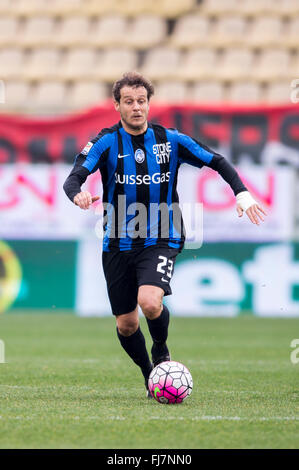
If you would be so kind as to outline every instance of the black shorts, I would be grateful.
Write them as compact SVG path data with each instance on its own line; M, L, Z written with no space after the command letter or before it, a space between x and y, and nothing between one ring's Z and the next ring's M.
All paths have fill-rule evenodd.
M164 295L171 295L172 291L169 283L172 278L175 260L179 250L174 248L160 247L155 245L133 251L113 252L103 252L102 258L104 274L106 279L108 293L113 315L119 315L129 313L135 309L137 305L138 288L142 285L151 285L161 287L164 291Z

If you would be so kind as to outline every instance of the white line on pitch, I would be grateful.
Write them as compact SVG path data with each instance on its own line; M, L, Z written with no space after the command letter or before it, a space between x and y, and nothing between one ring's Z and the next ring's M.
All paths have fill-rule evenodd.
M299 416L286 416L264 417L250 417L228 416L195 416L191 418L180 417L176 416L152 416L141 420L144 421L148 420L169 421L236 421L249 421L253 422L266 421L299 421ZM127 421L128 418L120 416L111 416L107 417L99 416L69 416L63 415L58 417L63 420L70 419L86 421L91 420L112 421L116 420L123 421ZM0 419L15 420L31 420L36 419L41 420L41 416L0 416Z

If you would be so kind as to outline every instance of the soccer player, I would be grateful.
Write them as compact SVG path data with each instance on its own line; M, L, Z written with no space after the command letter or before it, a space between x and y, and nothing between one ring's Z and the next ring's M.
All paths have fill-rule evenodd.
M200 168L205 165L218 172L230 186L236 196L238 216L246 212L251 222L258 225L265 213L248 192L235 170L225 158L194 139L175 130L148 123L149 103L154 91L152 84L138 72L123 74L121 79L115 82L112 90L115 109L120 113L120 121L111 127L102 129L98 135L90 141L76 158L73 169L64 184L64 189L70 200L80 208L86 210L99 198L86 191L81 191L81 187L91 173L100 170L103 184L104 232L102 261L112 313L116 316L116 329L119 340L125 351L140 368L144 377L146 386L152 367L171 358L167 345L169 318L168 308L163 303L163 297L171 294L170 282L177 254L182 250L184 243L184 227L178 223L173 207L179 202L176 188L179 165L186 163ZM145 339L139 325L138 304L145 316L153 342L150 359L146 348ZM149 213L164 204L168 210Z

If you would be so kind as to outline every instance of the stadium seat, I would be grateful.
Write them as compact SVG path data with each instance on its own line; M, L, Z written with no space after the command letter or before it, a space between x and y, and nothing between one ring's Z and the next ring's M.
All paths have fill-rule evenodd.
M295 16L299 14L299 4L298 0L272 0L271 3L271 7L272 11L284 17L289 17L291 20Z
M278 79L287 78L290 74L290 70L291 60L288 51L281 49L270 49L262 52L260 56L257 60L256 65L254 68L254 76L256 80L263 82L269 82L274 81Z
M25 23L24 28L16 40L21 47L34 47L49 46L52 42L55 35L55 20L48 16L37 16L35 17L27 18L27 21Z
M155 93L153 99L154 102L171 103L183 103L187 101L189 97L188 94L188 88L186 84L182 82L176 81L167 81L158 83L155 87Z
M190 12L196 5L196 0L161 0L157 1L151 1L149 8L149 12L153 14L159 15L166 18L177 18L186 13Z
M227 81L231 82L250 77L252 73L253 60L254 56L252 51L242 48L233 48L225 50L222 56L218 63L217 74L220 80Z
M11 0L1 0L0 5L0 15L9 15L11 12Z
M145 60L144 64L142 68L142 73L149 77L153 80L159 80L176 78L178 70L180 69L180 53L177 49L169 47L158 47L148 51Z
M123 14L123 6L126 2L119 0L84 0L84 7L81 11L84 15L92 17L98 18L104 15L110 15L115 13L116 15ZM136 9L138 12L138 6L139 2L135 2L136 4ZM128 0L128 3L131 3L132 0ZM128 7L129 9L129 4Z
M91 33L90 30L91 26L90 21L88 17L80 16L70 16L63 19L57 29L57 33L53 39L53 41L57 46L64 47L74 47L88 45L89 37Z
M196 49L192 49L186 53L183 57L181 65L177 72L178 77L183 80L189 81L193 81L201 79L207 79L217 77L218 72L217 65L217 58L218 56L215 50L211 49L201 48Z
M93 72L94 73L94 77L104 81L111 82L117 79L124 73L130 71L135 70L137 66L137 56L136 52L130 49L126 48L114 48L110 49L105 49L102 54L100 60L98 60L95 68Z
M81 47L83 48L72 49L67 53L60 71L60 76L61 80L68 81L75 81L79 79L85 78L89 78L94 76L94 71L98 57L96 50L85 47Z
M286 80L288 81L281 81L270 83L267 87L265 93L265 101L269 103L279 103L290 104L291 102L291 94L292 90L290 81Z
M42 9L44 15L48 13L45 10L47 4L46 0L13 0L13 10L15 11L16 15L24 17L30 17L36 15L42 14Z
M269 47L278 46L282 43L283 33L283 24L282 20L278 17L272 16L262 16L255 19L253 25L249 28L247 42L248 46L253 47Z
M65 110L66 96L66 88L64 84L60 82L52 81L54 82L43 82L36 86L33 93L32 99L32 103L30 103L30 107L32 111L38 111L41 113L54 113Z
M151 4L154 3L152 0L137 0L139 1L133 0L114 0L115 2L115 11L119 14L132 17L137 17L140 15L146 14L147 13L151 13Z
M60 16L83 12L84 10L85 0L69 0L65 1L57 0L13 0L14 4L13 7L16 12L19 16L25 17L29 17L37 15L41 15Z
M246 15L253 17L258 17L264 14L271 14L273 11L273 0L241 0L243 1L239 2L237 8L241 14Z
M126 19L122 16L118 15L106 15L101 18L97 19L94 26L88 35L88 43L93 46L98 47L104 47L109 46L113 47L122 45L124 42L127 35L127 23Z
M10 80L5 83L5 103L1 104L1 108L10 111L17 111L25 109L28 105L30 97L30 86L26 82L20 81L10 81Z
M227 13L231 14L236 12L238 7L238 0L205 0L200 3L200 12L201 14L205 14L211 16L215 16L217 17Z
M292 48L297 50L298 48L299 40L298 42L299 32L299 17L294 17L296 18L291 19L287 26L286 25L286 29L284 37L284 43L287 47Z
M54 0L49 1L47 0L42 0L46 4L45 8L49 15L60 17L74 15L74 14L85 15L86 0L66 0L68 1ZM101 4L103 0L97 3Z
M290 61L290 65L288 71L288 76L290 80L293 80L295 78L299 78L299 52L293 56L291 56Z
M166 24L165 20L157 16L147 15L143 15L136 18L130 25L128 29L128 34L123 35L123 40L126 45L133 47L137 49L144 49L149 48L155 46L163 41L166 35Z
M230 15L222 18L219 18L214 30L209 40L209 44L215 47L221 47L238 46L243 44L246 40L246 34L247 24L245 18L238 16L234 16Z
M258 103L261 99L261 88L258 83L245 81L241 82L232 84L227 94L227 100L230 102L243 104L250 103Z
M156 2L148 0L31 0L0 0L0 48L1 78L14 84L9 90L10 97L15 86L16 96L26 95L31 82L60 80L63 91L67 85L69 99L66 105L71 109L79 109L106 96L106 83L114 81L127 71L139 70L157 83L155 96L162 101L180 102L195 94L203 101L222 101L225 95L233 102L246 95L248 102L262 101L265 96L269 102L278 102L284 96L286 83L299 75L298 41L299 23L299 0L160 0ZM40 96L43 87L38 86L35 94ZM198 82L191 90L190 83ZM230 84L226 92L223 84Z
M6 48L0 50L1 77L1 79L20 79L20 75L21 77L25 61L24 55L21 49L17 48Z
M107 89L105 84L99 82L89 81L79 81L74 83L72 87L68 96L67 103L67 107L70 109L74 109L78 110L85 107L94 106L107 99Z
M197 14L196 15L190 14L177 19L174 30L169 40L170 44L175 46L184 48L187 47L196 47L202 45L206 46L208 41L209 36L213 34L211 23L208 19Z
M221 83L217 81L209 81L205 82L196 83L191 89L191 98L193 102L206 103L218 103L224 101L225 96L224 89Z
M15 18L7 16L2 16L4 17L0 17L0 47L7 46L14 46L16 42L16 37L18 37L19 27L19 22L17 18Z
M56 48L40 48L33 51L22 73L23 77L29 80L38 80L57 77L59 71L61 52Z

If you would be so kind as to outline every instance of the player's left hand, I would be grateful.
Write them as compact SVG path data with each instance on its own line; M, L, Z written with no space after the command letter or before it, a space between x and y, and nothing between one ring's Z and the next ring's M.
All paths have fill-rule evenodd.
M245 211L248 217L253 224L257 224L258 225L260 224L260 220L263 221L265 220L262 214L266 216L267 215L263 208L258 204L256 203L251 206ZM238 205L237 203L237 208L238 216L240 217L242 216L244 211L239 203Z

